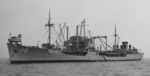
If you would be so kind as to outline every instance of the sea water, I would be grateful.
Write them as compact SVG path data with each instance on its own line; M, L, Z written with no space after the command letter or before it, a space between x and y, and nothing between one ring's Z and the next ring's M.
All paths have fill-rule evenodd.
M150 76L150 59L144 59L141 61L119 61L101 62L71 62L47 63L37 63L19 64L10 64L8 60L9 59L0 59L0 76Z

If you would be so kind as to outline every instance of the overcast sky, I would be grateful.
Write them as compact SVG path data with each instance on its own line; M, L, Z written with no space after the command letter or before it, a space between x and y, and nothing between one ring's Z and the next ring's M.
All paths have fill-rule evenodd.
M10 32L13 36L14 35L22 34L23 40L22 39L24 45L36 45L38 40L45 39L45 33L47 29L45 27L46 22L47 24L49 8L50 9L51 9L52 22L54 23L56 27L57 27L59 23L63 24L65 21L67 24L67 26L70 26L70 35L74 35L75 31L74 30L76 25L79 25L81 21L85 18L86 22L89 26L85 26L87 27L87 31L90 30L93 36L102 35L113 36L115 24L116 24L117 28L118 35L119 35L122 41L127 41L132 45L137 48L142 50L145 54L144 57L150 57L150 0L0 0L0 53L0 57L9 57L8 52L7 44L7 40ZM110 44L113 41L109 40Z

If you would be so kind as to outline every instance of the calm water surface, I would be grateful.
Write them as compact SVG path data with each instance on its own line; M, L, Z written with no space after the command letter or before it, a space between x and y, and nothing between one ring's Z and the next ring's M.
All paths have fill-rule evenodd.
M125 61L107 62L76 62L54 63L40 63L22 64L10 64L8 63L8 59L0 59L0 76L150 76L150 59L144 59L141 61Z

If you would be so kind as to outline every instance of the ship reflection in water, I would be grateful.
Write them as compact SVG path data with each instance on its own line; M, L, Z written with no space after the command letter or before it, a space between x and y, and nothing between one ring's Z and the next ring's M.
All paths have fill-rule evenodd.
M93 36L87 37L86 34L85 28L86 24L85 23L85 18L81 23L81 25L77 25L76 28L76 35L69 37L69 28L65 23L63 27L60 26L60 33L59 33L57 38L56 39L55 44L51 44L51 32L52 26L54 29L54 25L52 23L51 25L50 11L49 14L49 19L48 24L44 25L49 28L48 41L47 43L43 43L42 46L43 47L36 46L32 47L30 46L26 46L22 45L22 37L20 33L18 36L11 36L9 37L7 45L8 45L9 57L10 63L23 62L52 62L77 61L77 62L80 61L126 61L131 60L129 61L136 60L140 60L144 57L143 56L144 53L139 52L139 50L135 48L130 45L129 46L127 41L122 42L122 44L120 47L118 44L118 36L116 32L116 26L115 29L115 33L114 35L115 39L113 47L107 44L107 36ZM99 49L95 49L95 39L99 39L99 40L101 43ZM63 46L61 47L59 42L60 36L62 36L61 38L63 38ZM66 39L65 41L65 36L63 32L64 30L65 27L66 29ZM103 45L103 49L102 51L102 47ZM80 26L80 31L79 29ZM105 39L106 41L103 40Z

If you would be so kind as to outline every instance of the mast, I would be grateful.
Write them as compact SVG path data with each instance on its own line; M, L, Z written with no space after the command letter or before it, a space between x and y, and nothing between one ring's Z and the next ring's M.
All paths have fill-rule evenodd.
M117 40L117 36L118 36L116 32L117 32L116 27L116 23L115 26L115 35L114 33L115 40L115 44L114 45L116 50Z
M78 25L76 26L76 30L77 42L77 50L79 45L78 42L79 44L78 35Z
M83 22L81 22L80 34L81 37L82 34L82 28Z
M86 36L85 31L85 19L83 19L83 23L84 31L84 38Z
M45 25L48 26L49 30L48 41L49 39L48 43L49 41L49 45L51 45L51 26L53 26L53 24L51 24L51 20L50 13L50 8L49 11L49 17L48 24Z
M69 39L68 41L69 35L69 27L67 25L67 48L69 51Z

